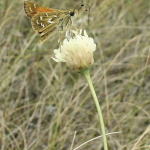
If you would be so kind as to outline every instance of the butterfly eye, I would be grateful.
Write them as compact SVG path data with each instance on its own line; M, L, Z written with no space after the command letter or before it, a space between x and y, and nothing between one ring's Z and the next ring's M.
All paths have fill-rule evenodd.
M68 12L70 13L70 16L74 16L74 12L72 11Z

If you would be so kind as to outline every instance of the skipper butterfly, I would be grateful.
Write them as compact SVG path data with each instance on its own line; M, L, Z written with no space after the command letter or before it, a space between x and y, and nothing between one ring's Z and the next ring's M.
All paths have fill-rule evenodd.
M24 8L25 12L29 18L31 22L33 28L40 36L39 44L40 43L42 43L50 37L51 37L54 32L57 31L62 31L66 30L72 26L72 18L76 16L78 14L78 10L74 9L66 10L60 10L44 7L34 2L29 1L25 1L24 4ZM83 6L85 5L81 5L81 7Z

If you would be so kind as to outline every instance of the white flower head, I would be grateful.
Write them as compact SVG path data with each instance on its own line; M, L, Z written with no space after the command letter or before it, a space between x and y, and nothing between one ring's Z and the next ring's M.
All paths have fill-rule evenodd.
M84 31L83 36L82 34L82 30L79 32L73 30L72 32L74 33L74 37L68 39L68 38L65 39L59 49L55 49L54 51L55 57L52 59L55 60L57 62L66 62L67 66L71 68L72 70L79 71L79 72L83 70L84 69L88 68L92 65L94 61L93 57L93 53L96 49L96 45L93 40L92 38L88 37L88 36L85 30ZM67 32L66 35L68 34Z

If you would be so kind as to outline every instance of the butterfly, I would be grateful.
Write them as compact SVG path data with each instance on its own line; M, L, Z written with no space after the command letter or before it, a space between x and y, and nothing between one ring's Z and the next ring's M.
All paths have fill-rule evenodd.
M60 10L44 7L34 2L29 1L25 1L24 4L24 8L25 12L29 18L31 22L33 28L40 36L39 44L40 43L42 43L53 35L54 32L59 31L57 32L66 30L72 26L72 18L76 16L78 14L78 10L74 9L66 10ZM81 5L81 7L83 6L85 5Z

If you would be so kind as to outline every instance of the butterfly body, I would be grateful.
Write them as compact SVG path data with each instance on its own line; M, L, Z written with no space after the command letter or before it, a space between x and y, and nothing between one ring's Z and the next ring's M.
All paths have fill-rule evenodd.
M73 9L61 11L62 10L53 9L41 6L39 4L29 1L25 1L24 4L24 8L25 12L29 18L30 18L33 29L40 35L40 38L39 43L41 43L45 41L47 39L52 36L55 31L61 31L68 30L66 29L72 25L72 18L77 14L77 10Z

